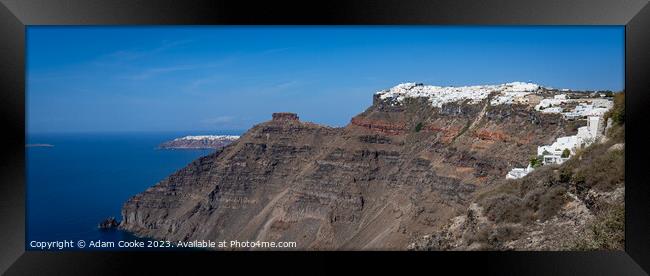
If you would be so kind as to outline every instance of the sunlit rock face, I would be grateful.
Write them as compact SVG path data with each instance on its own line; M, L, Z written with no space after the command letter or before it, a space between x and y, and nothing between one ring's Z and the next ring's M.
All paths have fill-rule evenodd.
M145 191L130 198L123 206L121 228L141 236L174 241L202 239L225 240L295 241L299 249L407 249L414 239L438 230L459 214L465 213L477 192L502 182L507 172L514 166L524 166L539 145L552 143L557 137L575 134L583 122L566 120L562 114L540 112L534 108L538 101L524 102L523 96L552 97L554 92L535 84L517 82L500 85L489 85L454 88L411 84L404 84L375 93L372 106L352 118L346 127L334 128L303 121L295 113L274 113L269 121L255 125L234 142L212 154L198 159Z

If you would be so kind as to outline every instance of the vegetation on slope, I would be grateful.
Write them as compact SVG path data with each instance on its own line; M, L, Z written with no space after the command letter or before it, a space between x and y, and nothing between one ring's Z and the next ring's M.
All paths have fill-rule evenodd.
M569 250L578 250L582 251L587 250L624 250L625 235L624 234L624 218L625 211L624 204L617 204L608 209L598 214L590 226L578 234L575 240L572 241L567 245Z
M583 228L576 229L577 233L567 233L566 240L560 242L560 248L577 250L594 249L623 249L624 239L624 204L622 196L612 196L617 189L624 190L624 94L620 93L616 95L614 108L607 114L606 118L611 118L613 123L607 131L606 137L603 142L597 143L577 152L571 159L560 166L542 166L522 179L505 181L501 184L478 195L476 200L482 208L485 216L497 225L501 224L518 225L522 228L511 231L492 231L486 243L498 248L494 241L505 241L513 239L513 232L525 234L527 225L546 221L558 215L559 210L575 197L586 206L593 217Z

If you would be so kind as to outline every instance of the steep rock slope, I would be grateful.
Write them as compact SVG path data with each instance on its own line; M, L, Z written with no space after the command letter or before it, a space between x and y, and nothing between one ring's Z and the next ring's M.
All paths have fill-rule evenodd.
M560 165L548 165L534 171L521 179L511 180L503 180L478 191L466 210L460 213L439 230L415 239L408 247L413 250L607 250L624 250L624 228L625 156L624 93L616 95L614 108L604 115L611 121L603 139L579 151L568 161Z
M501 90L488 90L487 95L474 99L461 98L435 106L425 97L389 98L376 94L372 106L352 119L350 124L342 128L332 128L302 121L292 115L276 115L272 120L256 125L235 142L215 153L197 160L152 187L128 200L123 207L121 228L142 236L174 241L202 239L227 240L296 241L299 249L406 249L413 240L442 229L454 217L468 209L476 191L498 184L513 166L523 166L538 145L552 142L556 137L575 133L579 123L565 121L560 114L544 114L525 104L493 104Z

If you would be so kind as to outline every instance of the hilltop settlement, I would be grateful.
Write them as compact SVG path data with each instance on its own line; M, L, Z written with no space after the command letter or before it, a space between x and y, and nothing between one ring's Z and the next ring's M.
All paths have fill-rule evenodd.
M228 145L233 142L239 138L239 136L233 135L198 135L196 136L186 136L162 143L159 147L161 149L220 149Z

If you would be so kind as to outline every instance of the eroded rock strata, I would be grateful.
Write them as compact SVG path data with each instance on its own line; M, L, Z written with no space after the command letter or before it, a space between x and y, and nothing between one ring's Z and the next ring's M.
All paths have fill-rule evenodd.
M183 241L199 239L230 240L295 241L300 249L407 249L428 235L448 229L451 220L472 210L480 210L474 203L477 192L502 183L505 175L513 166L524 166L538 145L551 143L556 137L574 134L582 122L565 120L560 114L542 113L527 104L490 104L493 94L472 103L466 100L445 103L438 107L421 97L404 99L396 105L395 99L382 99L375 94L373 105L352 119L350 124L341 128L333 128L299 120L297 115L289 113L273 113L272 120L255 125L235 142L212 154L198 159L145 191L132 197L123 206L121 228L142 236L173 241ZM446 240L445 246L454 244Z

